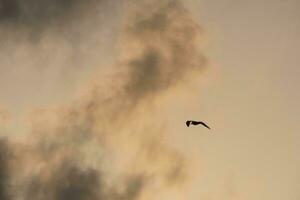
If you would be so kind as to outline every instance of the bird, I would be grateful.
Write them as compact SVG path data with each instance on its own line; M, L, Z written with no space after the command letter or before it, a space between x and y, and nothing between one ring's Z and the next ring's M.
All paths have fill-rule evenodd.
M187 128L188 127L190 126L190 124L195 125L199 125L200 124L204 126L209 129L211 129L208 125L201 121L197 121L190 120L186 121Z

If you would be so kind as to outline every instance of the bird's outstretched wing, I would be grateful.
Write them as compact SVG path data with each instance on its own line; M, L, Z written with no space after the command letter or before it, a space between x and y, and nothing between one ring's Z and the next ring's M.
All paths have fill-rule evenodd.
M209 129L211 129L208 125L203 122L201 122L199 123Z

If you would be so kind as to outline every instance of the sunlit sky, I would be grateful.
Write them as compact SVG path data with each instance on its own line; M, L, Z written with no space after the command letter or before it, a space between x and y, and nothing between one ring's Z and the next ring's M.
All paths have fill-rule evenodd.
M300 114L299 104L300 100L299 86L300 60L299 62L300 42L299 38L300 32L300 2L296 0L281 1L277 0L254 1L214 0L189 0L186 4L204 27L208 40L206 48L211 64L210 68L204 73L211 78L203 82L204 87L199 92L198 107L193 106L184 114L186 118L191 113L210 122L213 128L212 134L206 135L195 129L190 133L178 136L180 141L185 140L187 149L194 152L196 157L201 161L201 173L198 184L189 198L193 200L196 195L197 199L278 200L286 199L295 200L300 198L300 126L298 121Z

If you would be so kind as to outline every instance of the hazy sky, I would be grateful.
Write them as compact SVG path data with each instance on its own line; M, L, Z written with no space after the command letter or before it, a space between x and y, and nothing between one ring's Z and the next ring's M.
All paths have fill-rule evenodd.
M142 200L152 199L219 200L298 200L300 196L300 126L298 122L300 111L298 104L300 100L298 75L300 62L297 55L300 51L300 0L241 0L187 0L183 2L190 13L183 10L180 4L164 4L168 1L102 1L96 5L94 0L85 1L75 0L72 9L62 1L43 0L46 6L51 4L56 12L40 3L36 10L25 4L18 7L19 16L11 12L0 13L0 34L1 38L0 57L0 131L3 136L9 138L8 144L0 140L1 147L0 162L9 164L0 164L0 184L15 182L11 188L0 188L0 197L14 200L9 194L17 188L17 197L34 200L39 198L64 200L69 198L68 189L85 194L75 199ZM186 119L205 120L212 128L211 132L199 127L185 128ZM6 169L11 163L26 167L21 170L15 167L11 170ZM17 159L6 159L11 151L16 154ZM16 139L20 135L29 135L25 141ZM8 1L2 0L0 4L7 5ZM65 186L66 181L70 182L70 188ZM31 15L25 9L33 9Z
M284 199L295 200L300 198L300 128L299 121L300 109L298 104L300 100L299 89L300 82L298 77L300 72L298 55L300 50L300 15L298 11L300 7L300 1L294 0L237 1L229 0L220 1L212 0L191 1L187 4L199 21L205 28L209 42L207 52L212 65L208 70L207 75L212 77L199 93L197 109L190 109L185 117L191 113L209 121L214 128L212 136L201 133L197 129L193 134L194 139L188 139L187 133L180 137L180 141L184 140L188 143L187 147L199 154L199 159L204 158L202 175L194 195L199 194L198 199L253 199L276 200Z

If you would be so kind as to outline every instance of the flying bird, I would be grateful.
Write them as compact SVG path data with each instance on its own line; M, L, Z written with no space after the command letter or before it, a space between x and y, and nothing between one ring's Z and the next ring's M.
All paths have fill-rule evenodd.
M189 120L185 122L187 123L185 124L189 127L192 123L192 125L199 125L200 124L204 126L209 129L211 129L208 125L201 121L196 121Z

